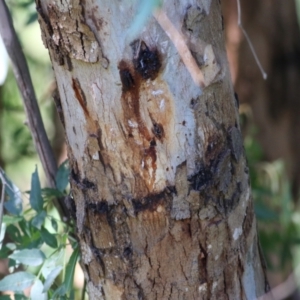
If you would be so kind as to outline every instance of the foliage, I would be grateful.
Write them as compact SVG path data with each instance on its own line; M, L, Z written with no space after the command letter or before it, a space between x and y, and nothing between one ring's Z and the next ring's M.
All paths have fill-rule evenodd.
M251 130L246 136L244 142L248 163L250 170L250 175L252 187L252 194L255 206L255 212L258 220L259 238L265 257L267 264L269 270L282 270L292 265L295 253L300 253L299 242L300 222L299 213L294 208L294 202L292 196L288 178L285 172L285 167L282 161L266 162L263 155L263 152L255 138L255 131Z
M35 1L33 0L10 0L9 3L10 7L14 8L18 8L26 11L27 12L26 17L25 25L29 25L34 22L37 21L37 13L35 7Z
M7 2L14 20L14 25L18 34L24 52L26 56L35 90L38 99L49 138L52 139L55 132L55 127L52 116L54 104L50 100L53 79L53 73L48 54L44 46L40 37L40 29L37 21L29 23L29 19L36 20L37 16L34 0L8 0ZM36 159L36 152L27 126L24 126L26 119L24 115L24 110L16 82L10 68L4 86L0 86L0 157L1 167L4 167L3 162L5 162L5 168L10 175L16 169L17 176L12 176L20 187L27 188L27 183L23 182L19 183L17 177L21 175L29 177L22 164L29 158L31 159L31 166ZM0 57L0 65L2 65L2 57ZM31 14L35 14L35 18L31 17Z
M64 198L67 194L68 179L69 173L67 160L60 167L56 175L57 189L42 189L41 186L37 168L34 171L31 178L31 190L26 195L29 193L29 203L25 209L22 208L24 198L16 186L5 176L5 189L8 199L5 203L7 214L3 216L2 235L2 240L5 232L9 241L1 244L0 257L3 258L9 257L10 274L4 277L0 282L0 291L13 291L23 299L25 299L23 291L31 286L30 299L69 299L73 293L73 283L75 268L79 255L79 248L77 243L72 236L73 230L72 224L67 224L54 217L52 202L53 198L59 196ZM66 248L70 242L74 251L66 263ZM20 265L23 265L23 271L19 270Z

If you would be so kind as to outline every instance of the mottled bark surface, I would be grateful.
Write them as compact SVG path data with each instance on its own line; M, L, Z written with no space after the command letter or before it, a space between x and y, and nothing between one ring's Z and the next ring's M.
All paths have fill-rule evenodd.
M50 53L60 96L56 101L66 132L71 169L71 182L77 231L82 254L82 264L86 278L90 299L254 299L268 289L259 251L247 169L238 122L238 110L230 79L224 46L222 18L219 1L175 1L166 3L162 8L178 31L181 31L205 76L212 76L205 49L210 49L211 64L220 66L220 72L213 76L211 84L202 91L192 80L175 47L152 16L138 37L131 41L128 31L137 8L135 1L87 1L83 4L75 0L71 3L67 1L37 2L43 39Z

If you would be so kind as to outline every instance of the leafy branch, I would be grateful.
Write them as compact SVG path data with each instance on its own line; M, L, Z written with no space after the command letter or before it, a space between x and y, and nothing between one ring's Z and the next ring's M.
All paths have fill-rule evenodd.
M33 173L31 180L31 189L29 193L29 207L23 211L22 198L19 189L10 181L2 170L0 170L0 178L3 186L1 195L2 211L4 206L9 213L3 216L3 228L0 242L2 242L5 231L10 241L0 246L0 257L9 257L10 272L16 271L21 264L25 267L25 271L18 271L3 278L0 282L0 291L5 291L9 290L15 292L15 298L20 296L24 299L23 291L30 286L30 299L36 300L45 299L69 299L73 291L73 283L75 271L75 267L79 257L79 247L76 240L72 238L73 232L73 227L63 222L59 222L54 218L50 199L58 196L63 197L67 196L69 171L67 160L59 168L55 177L57 189L42 189L40 182L37 167ZM74 250L67 262L63 259L65 255L69 240ZM5 194L9 199L4 203ZM61 273L63 276L61 280Z

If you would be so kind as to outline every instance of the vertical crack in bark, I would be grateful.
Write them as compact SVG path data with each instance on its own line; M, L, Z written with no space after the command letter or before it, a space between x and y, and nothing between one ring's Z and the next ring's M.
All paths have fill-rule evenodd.
M251 200L248 204L245 214L245 216L243 220L242 227L245 240L246 239L251 231L253 224L254 226L255 221L255 217L253 208L253 204Z
M238 268L237 272L238 271L239 287L240 295L240 299L242 299L246 298L245 295L243 287L242 278L244 271L243 265L241 260L239 255L238 258Z
M264 292L267 293L271 290L271 288L267 278L267 268L264 256L259 241L258 242L258 247L259 255L263 271L264 277Z
M52 95L56 108L59 118L64 128L65 128L65 123L63 110L60 98L58 91L57 86L56 86L52 94Z
M224 270L222 275L223 277L224 291L224 295L222 296L226 296L226 299L230 300L230 299L227 293L227 289L226 278L227 278L226 273Z
M208 278L207 263L207 257L208 255L206 251L201 244L200 242L199 245L201 250L200 257L199 267L200 277L200 284L207 283Z

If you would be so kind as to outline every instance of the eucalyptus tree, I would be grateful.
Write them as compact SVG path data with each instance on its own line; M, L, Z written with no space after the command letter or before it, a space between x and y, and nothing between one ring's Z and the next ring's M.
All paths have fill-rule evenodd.
M219 0L180 0L163 2L145 1L139 6L137 1L122 1L36 0L43 41L49 51L58 89L55 100L66 134L71 172L72 197L68 206L76 222L76 229L81 251L81 259L90 299L255 299L267 291L268 287L258 243L249 179L238 118L238 102L234 95L224 45L223 23Z

